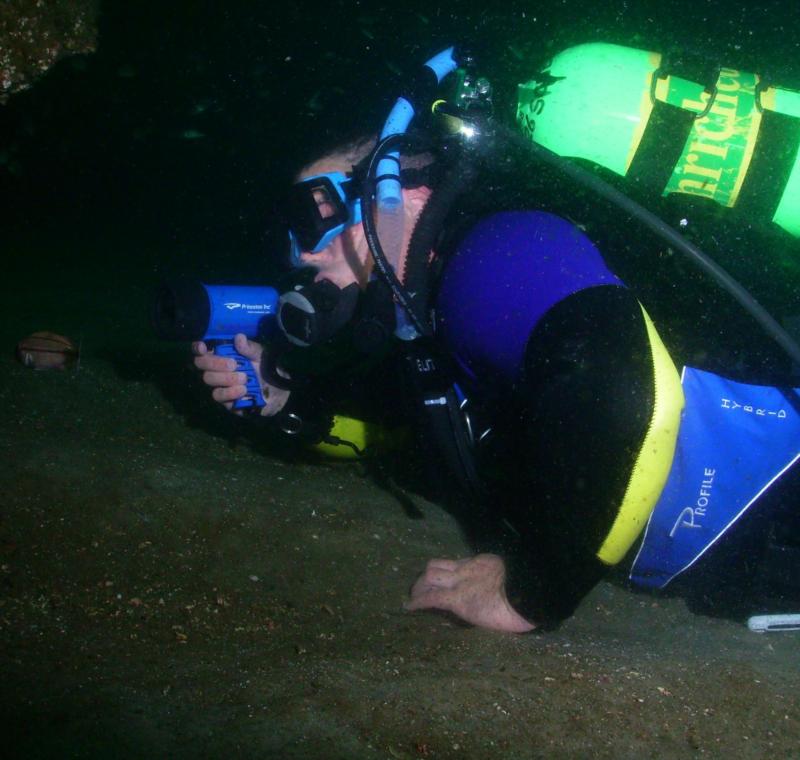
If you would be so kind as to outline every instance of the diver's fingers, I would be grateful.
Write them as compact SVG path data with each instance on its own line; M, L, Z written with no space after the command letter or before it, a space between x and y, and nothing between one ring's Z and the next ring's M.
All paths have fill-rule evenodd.
M452 571L433 568L428 568L422 577L426 584L432 587L443 588L449 589L454 587L458 581L458 576Z
M243 334L239 333L234 336L234 346L237 352L242 356L255 362L260 360L263 351L263 347L259 342L251 341Z
M449 610L452 600L452 593L449 589L433 588L424 586L420 586L418 582L412 590L410 598L403 606L405 610L410 611L425 609L438 609Z
M243 385L230 386L216 387L212 392L212 398L216 401L221 403L232 402L242 397L246 394L246 387Z
M204 371L202 377L204 383L209 386L214 388L233 387L244 387L247 381L247 377L245 373L241 372L219 371Z
M204 372L210 371L231 373L237 370L238 366L236 360L229 358L218 356L212 353L208 353L203 355L195 356L193 362L196 368Z

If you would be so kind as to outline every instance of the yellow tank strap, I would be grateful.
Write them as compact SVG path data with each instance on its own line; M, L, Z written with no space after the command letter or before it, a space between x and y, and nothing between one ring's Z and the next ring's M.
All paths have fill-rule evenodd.
M596 555L604 564L613 565L620 562L642 531L664 487L673 461L684 398L679 374L645 309L640 305L647 328L654 368L655 398L653 414L646 434L632 471L624 497L614 522Z

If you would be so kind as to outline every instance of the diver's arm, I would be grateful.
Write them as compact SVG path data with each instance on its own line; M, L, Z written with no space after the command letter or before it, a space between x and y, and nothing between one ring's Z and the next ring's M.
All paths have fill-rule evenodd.
M609 570L596 553L614 520L651 417L654 390L649 346L641 310L635 298L622 287L595 287L570 296L551 309L529 339L523 375L481 454L491 499L461 516L474 545L483 552L472 560L433 561L413 589L410 609L433 608L450 610L469 622L498 630L527 630L552 627L572 615L582 599Z
M554 545L549 552L540 546L536 550L519 548L503 556L506 571L504 593L510 605L521 617L537 621L539 627L545 630L556 628L561 622L572 616L583 599L607 573L609 568L587 550L575 550L566 558Z
M497 435L510 443L497 453L498 473L493 482L493 509L484 516L484 535L489 532L491 518L506 529L493 550L504 558L506 570L506 598L523 618L534 620L542 627L552 626L569 617L589 591L606 575L610 566L600 559L599 551L617 517L654 417L655 403L654 362L641 308L631 292L619 287L594 287L569 296L552 309L533 332L527 346L524 370L506 421L497 427Z

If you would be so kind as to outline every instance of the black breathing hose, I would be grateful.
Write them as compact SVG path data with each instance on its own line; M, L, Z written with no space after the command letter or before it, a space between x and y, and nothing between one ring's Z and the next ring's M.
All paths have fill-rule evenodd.
M404 275L407 290L413 294L417 305L427 313L431 287L429 267L429 257L441 232L443 224L455 201L471 184L477 172L474 162L468 158L463 158L451 164L424 206L410 239Z

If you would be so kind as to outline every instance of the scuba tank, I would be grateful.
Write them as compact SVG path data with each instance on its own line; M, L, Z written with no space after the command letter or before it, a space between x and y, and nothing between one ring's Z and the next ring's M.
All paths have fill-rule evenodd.
M693 66L684 60L670 61L658 53L605 43L586 43L557 53L546 69L518 88L517 120L526 137L562 156L588 160L632 181L644 189L666 195L678 193L707 199L717 204L745 211L754 219L770 220L797 238L800 233L800 92L775 85L758 74L725 67L709 68L707 60Z

